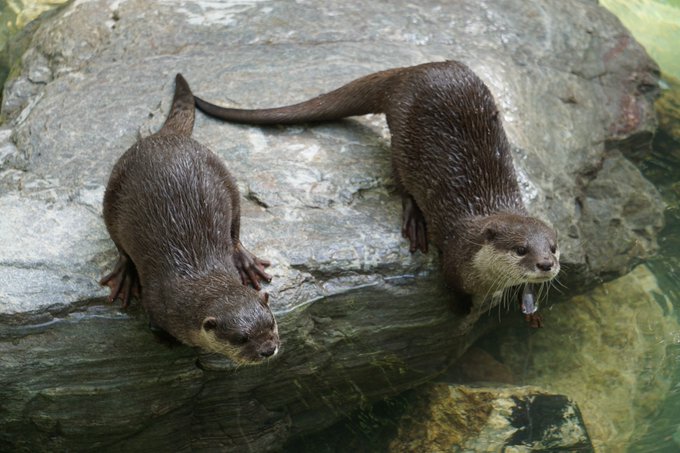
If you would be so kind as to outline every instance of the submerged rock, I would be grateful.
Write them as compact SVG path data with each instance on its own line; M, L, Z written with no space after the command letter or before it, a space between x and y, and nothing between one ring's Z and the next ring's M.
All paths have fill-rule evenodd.
M594 451L579 410L575 403L563 395L550 394L538 388L524 387L495 388L454 386L439 383L428 385L418 393L419 399L399 421L396 437L391 441L388 452L438 452L461 451L484 452L571 451Z
M645 266L640 266L628 275L606 284L585 295L575 297L566 303L555 304L550 311L551 327L534 332L529 339L513 330L494 339L500 346L501 360L523 384L540 386L551 392L567 394L578 403L595 446L604 451L624 451L629 443L643 434L648 427L648 420L668 394L671 385L670 374L672 368L670 348L677 344L680 328L671 303L662 295L655 278Z
M182 71L196 93L214 101L245 107L269 106L305 99L373 71L444 59L459 59L472 67L495 94L507 129L526 202L533 214L552 222L560 233L563 261L569 269L564 280L577 288L625 271L637 260L653 253L659 224L663 207L655 190L624 157L648 143L655 126L652 101L656 90L657 67L613 16L590 1L553 2L508 0L488 4L431 2L382 4L353 1L310 6L293 1L153 3L138 0L73 2L41 24L4 90L2 114L9 120L0 135L0 236L0 450L76 450L81 448L232 451L277 449L287 439L328 426L358 406L431 380L467 348L479 331L471 329L476 317L456 314L439 278L436 253L410 255L400 232L401 203L391 184L388 132L383 117L375 116L321 125L265 128L226 124L198 115L193 137L221 155L238 180L243 197L242 242L258 256L272 260L270 293L284 345L279 359L258 368L236 368L225 359L196 352L184 346L172 348L155 341L138 306L123 313L107 303L97 281L113 264L116 255L101 218L101 199L112 164L140 136L158 130L171 104L174 74Z

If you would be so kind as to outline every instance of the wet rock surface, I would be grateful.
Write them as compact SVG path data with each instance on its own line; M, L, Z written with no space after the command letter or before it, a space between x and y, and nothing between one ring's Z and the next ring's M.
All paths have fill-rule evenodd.
M657 68L614 17L590 1L551 2L529 1L395 4L391 6L362 2L322 5L293 2L161 2L96 0L73 3L41 24L4 90L2 113L8 120L0 132L0 422L0 449L154 449L240 451L246 443L255 450L276 449L291 437L330 425L358 406L427 382L464 351L478 333L470 328L475 319L457 314L438 276L436 253L411 255L399 233L401 205L391 183L388 133L383 117L374 116L321 125L264 128L224 124L198 114L193 137L221 155L239 182L243 199L242 240L251 251L272 261L270 293L284 343L281 356L264 367L237 369L225 359L155 341L138 306L124 312L106 304L97 280L112 266L116 255L101 218L101 199L112 164L138 137L157 130L170 107L175 72L183 72L195 93L217 102L244 107L271 106L305 99L376 70L451 58L468 63L490 87L502 113L527 204L532 213L553 223L560 234L563 261L570 270L563 280L577 288L623 271L655 250L658 225L643 219L662 217L659 196L625 157L647 145L655 125L653 104Z

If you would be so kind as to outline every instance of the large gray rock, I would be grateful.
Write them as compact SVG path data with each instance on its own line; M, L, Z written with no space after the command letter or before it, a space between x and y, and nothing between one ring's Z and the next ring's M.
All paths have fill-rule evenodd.
M657 68L613 16L590 1L421 2L384 4L358 1L311 5L293 1L206 2L194 1L148 3L143 0L74 2L40 26L4 93L2 112L9 121L0 134L0 449L195 449L240 450L247 442L254 450L275 449L288 438L329 425L359 405L427 381L463 352L477 333L471 327L477 316L460 316L449 308L450 297L439 280L436 253L411 255L399 233L401 202L392 189L389 162L389 135L382 116L373 116L324 125L264 128L224 124L198 115L194 137L222 156L239 181L243 197L243 243L254 252L273 261L270 291L285 347L278 359L261 367L235 369L226 359L157 343L145 327L145 316L136 306L124 313L104 302L105 291L95 283L112 265L116 255L101 218L101 199L112 163L140 136L157 130L170 107L175 72L183 72L195 92L208 99L245 107L268 106L302 100L374 71L442 59L460 59L472 67L494 92L505 121L526 201L532 213L552 222L559 232L568 281L582 285L626 271L635 259L652 254L662 217L660 197L625 156L647 145L655 126L652 104Z

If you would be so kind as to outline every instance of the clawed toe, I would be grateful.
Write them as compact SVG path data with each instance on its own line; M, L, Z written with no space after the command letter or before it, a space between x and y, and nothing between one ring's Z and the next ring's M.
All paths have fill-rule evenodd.
M113 271L101 279L99 283L103 286L108 286L111 290L107 300L112 303L117 299L121 299L122 303L122 308L127 308L132 297L139 297L141 294L141 289L135 266L129 258L124 254L120 254Z
M246 285L250 284L257 290L261 289L260 281L270 282L273 277L265 272L265 268L271 265L270 261L266 260L260 259L244 248L240 242L235 246L234 259L234 263L240 275L243 284Z
M419 250L426 254L428 250L427 229L426 222L422 212L416 204L412 197L406 195L403 199L403 211L402 236L409 240L409 252L414 253Z

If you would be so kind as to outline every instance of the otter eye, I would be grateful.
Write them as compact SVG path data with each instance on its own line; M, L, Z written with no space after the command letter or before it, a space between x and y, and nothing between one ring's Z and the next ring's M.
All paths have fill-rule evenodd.
M206 331L210 331L218 329L217 328L217 322L216 318L212 317L208 317L204 319L203 323L203 327Z
M519 256L523 256L527 254L528 253L528 249L526 247L522 246L515 248L515 253Z
M551 245L550 248L551 253L554 254L555 254L557 249L556 245Z
M234 343L237 344L242 344L240 345L247 343L249 339L248 336L244 335L239 335L234 338Z

